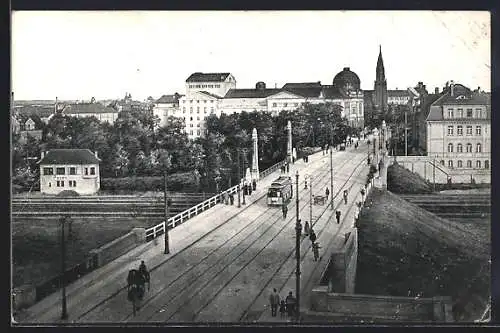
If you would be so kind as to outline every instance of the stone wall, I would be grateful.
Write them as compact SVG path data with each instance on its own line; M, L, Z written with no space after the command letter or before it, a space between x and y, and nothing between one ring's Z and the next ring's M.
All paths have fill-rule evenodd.
M332 253L326 274L328 274L328 289L330 292L349 293L354 293L357 262L358 240L357 228L353 228L344 236L346 237L345 242L341 249Z
M317 319L318 313L327 318L331 314L337 317L341 316L348 317L374 318L391 321L426 321L449 322L453 321L452 316L452 302L451 297L418 298L355 294L335 293L328 292L327 286L318 286L312 290L311 305L311 314L305 314L305 321L309 317ZM313 312L317 313L313 316Z
M132 231L110 242L99 248L90 251L92 256L97 255L97 263L98 267L102 266L108 263L139 245L146 242L146 230L143 228L134 228Z

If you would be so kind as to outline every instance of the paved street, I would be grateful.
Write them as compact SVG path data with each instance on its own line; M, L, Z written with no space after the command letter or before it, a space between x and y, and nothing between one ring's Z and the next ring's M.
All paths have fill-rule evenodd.
M289 205L288 216L284 219L280 208L267 206L266 199L267 186L279 175L278 171L259 182L256 192L246 198L247 204L241 208L221 204L199 215L170 231L171 254L163 254L163 239L143 245L103 267L83 277L67 288L69 318L66 322L77 323L131 322L205 322L272 321L287 320L271 316L268 301L270 291L276 287L283 298L292 290L295 296L295 170L300 172L299 201L300 217L303 223L309 219L309 190L304 189L303 174L310 173L313 178L313 194L324 194L325 188L330 186L330 157L319 152L311 156L308 165L301 160L290 167L290 174L294 182L294 198ZM368 170L366 163L367 144L363 142L357 150L350 146L344 151L334 152L334 204L342 212L341 225L336 224L334 211L327 205L313 205L313 216L317 220L314 226L320 245L321 261L314 262L309 239L303 238L301 245L301 307L308 307L308 291L317 283L328 262L328 256L323 254L331 251L342 244L345 232L352 226L355 210L355 202L360 200L359 190L364 183ZM134 317L131 303L127 300L126 277L129 269L136 268L143 259L151 271L151 288L146 293L140 309ZM20 319L23 323L47 323L60 322L61 300L59 291L30 308L25 317ZM341 200L343 189L349 189L349 200L347 205Z

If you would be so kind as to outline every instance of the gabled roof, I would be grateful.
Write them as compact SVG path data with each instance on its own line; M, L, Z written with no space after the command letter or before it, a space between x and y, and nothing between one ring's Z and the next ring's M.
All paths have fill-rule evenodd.
M468 96L460 95L451 96L450 94L445 94L442 99L436 102L440 105L449 105L453 104L464 105L490 105L491 101L487 94L473 94ZM460 97L464 96L465 98Z
M226 94L224 97L225 99L232 98L264 98L275 94L281 91L281 89L230 89Z
M94 155L89 149L52 149L46 153L44 157L37 163L41 164L98 164L101 160Z
M311 88L321 88L322 86L320 81L316 82L311 82L291 83L287 83L281 88L284 89L292 89Z
M406 90L387 90L387 95L390 96L405 96L403 97L409 96L409 92Z
M175 94L173 95L165 95L161 96L158 100L155 101L155 103L178 103L178 99L182 97L184 95L178 95L180 94L175 95Z
M79 103L77 104L69 104L64 107L63 113L67 115L76 114L89 114L110 113L118 113L115 109L111 107L105 106L99 103Z
M186 79L186 82L222 82L226 80L226 78L231 74L229 73L206 73L196 72L192 74Z
M48 106L30 106L16 107L15 110L19 115L25 116L27 117L33 115L37 115L41 118L45 118L50 116L50 115L54 113L54 108L53 104L52 106L46 105Z

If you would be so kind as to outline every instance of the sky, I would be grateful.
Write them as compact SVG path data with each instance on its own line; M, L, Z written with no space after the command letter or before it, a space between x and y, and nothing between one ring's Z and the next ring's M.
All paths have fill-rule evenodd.
M12 13L11 47L12 59L11 81L16 100L37 99L75 99L79 100L123 98L127 91L138 101L150 96L157 98L164 94L185 93L185 79L193 72L230 72L235 76L238 88L254 88L257 81L264 81L268 88L280 87L287 82L319 82L332 85L333 77L346 66L359 75L362 90L373 89L376 63L381 44L388 89L405 89L422 81L432 93L435 87L443 87L447 81L453 80L474 89L478 87L486 91L491 90L490 49L490 13L484 11L223 11L17 11Z

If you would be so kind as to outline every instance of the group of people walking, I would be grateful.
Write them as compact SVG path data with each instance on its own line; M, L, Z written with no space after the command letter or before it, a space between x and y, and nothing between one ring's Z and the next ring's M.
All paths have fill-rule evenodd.
M269 297L271 308L271 316L276 317L279 308L280 316L282 319L287 317L292 318L296 315L297 307L297 299L293 296L293 292L290 291L286 298L281 298L277 292L276 288L274 288L273 291Z

